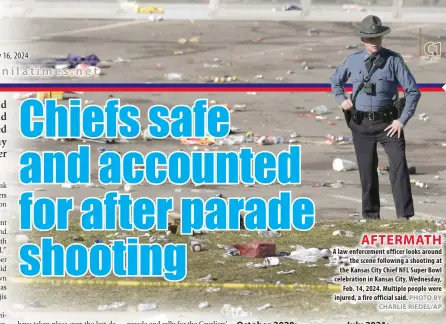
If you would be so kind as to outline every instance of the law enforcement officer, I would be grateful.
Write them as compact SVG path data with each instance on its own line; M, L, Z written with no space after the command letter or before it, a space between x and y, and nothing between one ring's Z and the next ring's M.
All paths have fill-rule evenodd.
M414 215L414 209L408 168L405 151L406 147L403 129L413 115L421 96L413 76L399 54L382 47L383 36L391 32L390 28L382 25L378 17L370 15L363 20L358 35L364 45L364 49L350 55L336 71L330 79L333 92L345 114L347 123L352 132L362 188L362 214L364 218L375 219L380 219L380 201L379 192L377 142L382 145L389 159L389 173L396 210L398 218L408 219ZM344 84L350 79L353 86L352 96L348 99L344 92ZM398 85L401 85L405 93L404 97L398 99Z

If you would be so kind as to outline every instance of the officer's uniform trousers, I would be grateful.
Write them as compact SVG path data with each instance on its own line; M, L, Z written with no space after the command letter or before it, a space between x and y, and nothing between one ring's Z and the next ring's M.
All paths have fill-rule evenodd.
M390 138L384 130L389 125L381 120L372 120L365 117L359 125L352 119L349 123L349 127L352 132L354 146L356 154L362 188L362 213L364 218L380 218L380 205L378 167L377 143L381 144L384 148L389 160L389 172L396 212L398 218L410 217L414 215L414 209L411 189L410 178L405 152L406 145L403 130L399 139L396 133Z

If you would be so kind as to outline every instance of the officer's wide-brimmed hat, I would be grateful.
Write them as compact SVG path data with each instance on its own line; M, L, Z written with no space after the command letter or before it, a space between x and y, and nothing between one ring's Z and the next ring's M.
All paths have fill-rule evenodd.
M363 19L360 28L361 29L357 31L357 35L361 37L367 37L369 38L382 36L390 33L391 29L390 28L386 26L382 26L381 20L377 16L369 15Z

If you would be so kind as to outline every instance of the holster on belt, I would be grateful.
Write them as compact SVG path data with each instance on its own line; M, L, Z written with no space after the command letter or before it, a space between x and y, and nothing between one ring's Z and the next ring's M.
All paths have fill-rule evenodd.
M351 109L349 110L344 110L343 108L343 111L345 119L346 122L348 127L349 127L349 123L352 117L352 113Z
M406 99L405 97L401 97L394 101L393 106L397 109L398 117L398 118L400 117L402 113L406 103Z

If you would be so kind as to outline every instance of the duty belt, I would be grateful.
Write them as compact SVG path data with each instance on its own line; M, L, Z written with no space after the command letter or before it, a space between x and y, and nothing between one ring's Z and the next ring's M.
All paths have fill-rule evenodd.
M353 110L353 114L356 115L357 118L361 120L366 119L368 119L372 121L380 121L378 120L386 121L390 121L398 118L398 114L395 108L390 107L386 107L376 112L364 112L356 110Z

